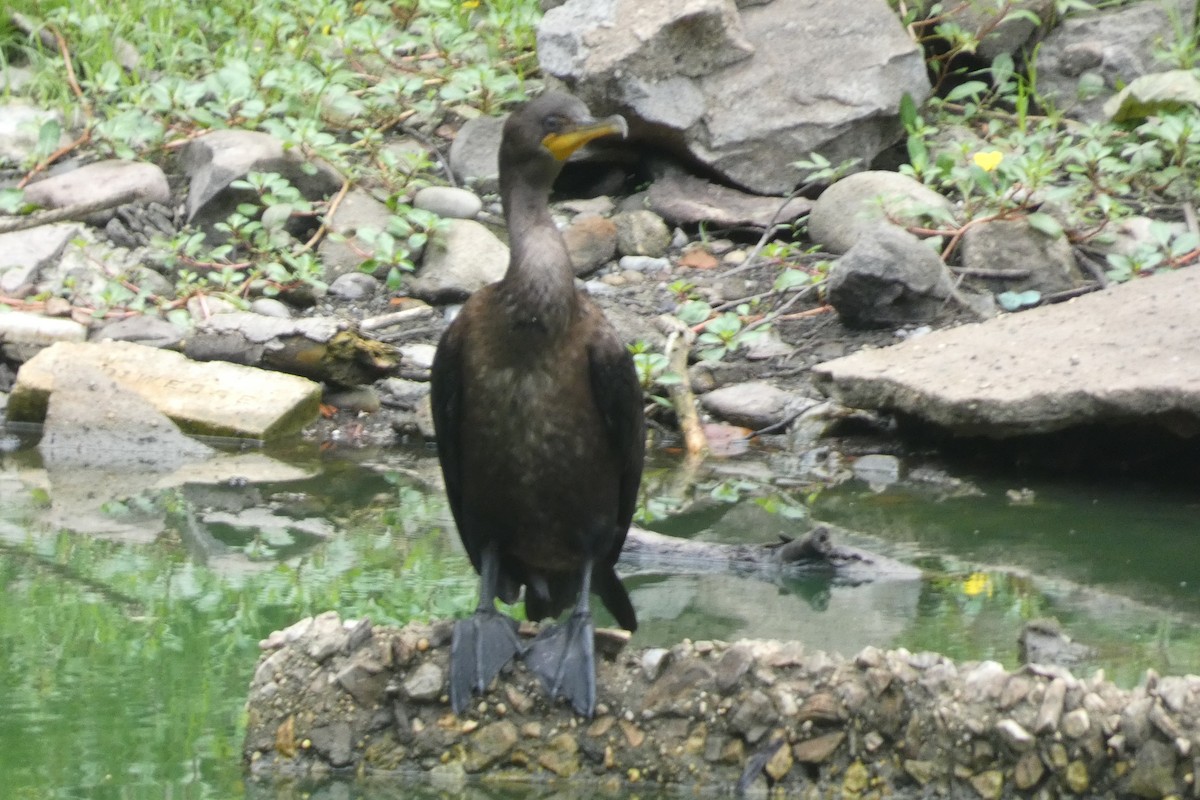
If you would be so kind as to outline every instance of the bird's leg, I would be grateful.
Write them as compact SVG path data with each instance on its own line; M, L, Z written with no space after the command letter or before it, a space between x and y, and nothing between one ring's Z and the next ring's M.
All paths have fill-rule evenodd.
M564 624L548 626L533 640L525 659L526 663L539 677L544 687L552 698L565 697L579 715L591 718L594 712L596 689L594 653L594 627L590 611L590 591L592 563L589 558L583 567L579 599L574 610Z
M472 617L456 621L453 631L450 655L450 699L454 712L461 715L468 703L472 692L482 693L503 667L522 652L517 635L517 622L495 609L499 577L499 557L494 545L485 548L481 555L480 601Z

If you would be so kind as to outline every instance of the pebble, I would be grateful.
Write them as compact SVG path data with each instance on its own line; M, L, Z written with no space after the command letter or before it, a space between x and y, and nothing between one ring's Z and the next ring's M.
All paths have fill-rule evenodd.
M419 190L413 198L412 207L432 212L443 218L473 219L479 214L483 206L482 200L474 193L466 189L444 186L429 186Z
M353 301L367 299L375 295L379 288L379 283L373 276L360 272L349 272L336 277L329 286L329 294L342 300Z
M289 306L278 299L266 297L260 297L251 302L250 309L253 312L261 315L278 318L287 319L292 318L292 312Z
M617 251L623 255L642 255L656 257L662 257L667 253L672 241L671 231L659 216L648 210L637 210L620 213L613 217L617 230Z
M670 262L667 258L636 255L624 255L618 261L618 267L624 272L655 273L670 270Z

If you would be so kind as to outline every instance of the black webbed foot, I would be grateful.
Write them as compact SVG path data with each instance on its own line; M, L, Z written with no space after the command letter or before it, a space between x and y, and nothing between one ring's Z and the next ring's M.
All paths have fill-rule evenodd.
M461 715L469 702L472 693L482 693L503 667L523 651L517 636L517 622L493 609L479 609L471 617L456 621L453 632L450 655L450 699L454 712Z
M552 698L565 697L579 715L591 718L594 712L596 689L594 653L594 627L590 613L576 611L563 624L548 626L533 640L524 661L539 677L546 691Z

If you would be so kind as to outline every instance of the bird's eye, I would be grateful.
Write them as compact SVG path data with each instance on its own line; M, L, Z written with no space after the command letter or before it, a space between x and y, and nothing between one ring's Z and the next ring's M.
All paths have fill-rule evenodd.
M545 118L543 123L544 129L546 134L557 133L563 130L567 123L566 119L560 115L555 114Z

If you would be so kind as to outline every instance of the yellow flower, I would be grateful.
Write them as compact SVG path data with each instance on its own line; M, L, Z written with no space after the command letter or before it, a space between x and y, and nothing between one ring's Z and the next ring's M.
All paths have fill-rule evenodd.
M462 8L465 10L472 10L479 7L480 3L480 0L465 0L462 3Z
M974 164L982 169L986 172L990 172L995 170L1001 162L1003 158L1002 152L996 150L976 152L972 158Z
M976 572L968 576L963 582L962 589L964 594L970 597L974 597L986 592L989 597L992 593L992 589L990 577L986 573Z

